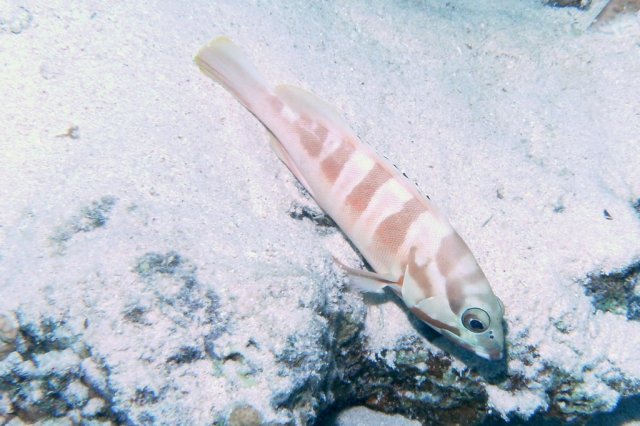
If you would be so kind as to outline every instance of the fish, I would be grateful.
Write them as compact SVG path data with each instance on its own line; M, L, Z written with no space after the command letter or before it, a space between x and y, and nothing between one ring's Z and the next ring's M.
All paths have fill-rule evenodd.
M224 87L268 129L273 150L325 213L329 215L355 246L374 271L352 268L337 261L347 275L352 286L364 292L382 293L389 287L416 317L458 345L485 359L498 360L503 357L505 339L503 325L504 305L494 293L485 275L468 246L437 207L401 173L368 145L363 143L335 109L315 95L303 89L288 85L271 86L263 77L246 54L227 37L218 37L200 49L194 60L203 73Z

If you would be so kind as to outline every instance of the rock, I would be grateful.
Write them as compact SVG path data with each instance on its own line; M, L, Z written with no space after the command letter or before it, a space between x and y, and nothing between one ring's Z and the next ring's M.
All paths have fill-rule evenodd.
M59 417L61 418L46 419L39 421L34 424L37 426L73 426L74 424L72 420L70 418L66 417Z
M8 422L3 425L6 426L24 426L28 424L23 421L18 417L12 417Z
M339 416L335 419L335 426L367 426L371 425L388 426L418 426L421 424L417 421L412 421L399 415L388 415L374 411L365 407L353 407L341 412Z
M228 426L262 426L262 417L259 411L254 408L250 406L241 406L233 409L228 419Z
M86 367L82 368L85 351L73 352L81 347L77 345L77 335L65 326L64 321L52 321L50 317L39 322L29 320L23 312L19 312L20 327L17 338L21 343L4 360L0 361L0 383L7 392L3 394L3 400L7 401L7 407L16 407L7 413L16 413L22 421L36 422L44 424L56 418L58 423L65 421L71 424L71 417L78 418L79 413L76 409L84 406L87 402L90 394L100 390L91 389L81 381L91 378ZM112 413L106 412L105 417L113 417ZM62 419L66 414L70 419Z
M8 416L14 413L13 406L10 399L9 393L5 392L0 392L0 418L7 419L7 415Z
M31 27L33 19L33 15L27 8L16 5L12 5L10 1L6 6L4 4L2 9L0 9L0 34L4 32L9 32L15 35L21 34L26 30Z
M610 273L591 275L586 278L583 284L586 290L586 294L592 298L592 303L596 309L603 311L626 316L628 320L640 321L640 262L628 266L623 270Z
M576 7L582 9L588 8L591 4L591 0L545 0L545 3L552 6L561 7Z
M90 389L80 381L76 380L68 384L63 394L63 399L71 409L81 408L87 403L89 396Z
M48 376L70 376L77 375L81 358L77 355L69 348L59 351L51 351L40 354L34 354L32 358L37 370L37 375L41 377Z
M99 416L105 414L104 410L106 405L105 401L103 399L94 397L88 400L87 404L83 407L82 412L82 416L86 419L91 419Z
M8 354L15 350L15 340L17 336L17 324L13 318L9 315L0 312L0 360L4 359Z

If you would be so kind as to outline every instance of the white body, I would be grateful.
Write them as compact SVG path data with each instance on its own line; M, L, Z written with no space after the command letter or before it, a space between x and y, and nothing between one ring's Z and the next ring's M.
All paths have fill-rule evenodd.
M200 51L196 60L203 72L223 85L268 128L277 140L273 142L274 150L311 194L322 209L331 216L359 250L376 272L359 271L346 268L359 287L374 290L389 285L419 318L459 344L485 358L499 359L502 355L504 341L502 321L503 309L471 252L449 223L429 200L418 192L415 186L369 147L361 142L331 107L308 92L289 86L272 87L264 81L244 54L226 38L218 38Z

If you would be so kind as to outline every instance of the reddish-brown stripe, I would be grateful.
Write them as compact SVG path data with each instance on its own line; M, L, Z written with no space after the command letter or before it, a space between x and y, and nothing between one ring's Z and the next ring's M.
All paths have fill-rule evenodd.
M280 113L283 109L284 108L284 104L278 97L274 96L269 96L268 101L270 105L276 112Z
M449 325L433 318L418 308L414 307L410 309L417 317L426 323L438 329L447 330L456 335L461 336L460 331L456 328Z
M426 207L415 197L407 201L403 206L401 210L385 219L378 227L375 232L375 238L391 252L396 252L402 244L411 225L422 213L427 211Z
M305 149L309 155L313 157L317 157L322 150L322 142L317 135L311 132L307 129L311 122L308 118L301 117L301 119L295 122L293 130L299 135L300 141Z
M448 302L451 310L457 315L461 314L465 301L465 295L463 289L464 282L463 281L450 276L451 271L455 268L456 264L470 251L458 234L454 232L442 239L435 257L438 268L446 281L446 290Z
M391 178L389 174L380 164L376 163L373 168L369 171L365 177L351 192L346 199L346 204L358 212L363 212L367 207L375 193L383 184Z
M318 138L323 142L326 141L329 132L328 131L327 127L326 127L319 123L317 123L317 128L315 129L315 133Z
M321 169L324 174L331 183L335 182L351 155L355 149L349 140L343 140L338 148L335 150L321 162Z
M458 234L454 232L442 239L436 255L436 260L438 268L443 276L447 277L461 259L471 252L466 244Z
M428 263L424 265L418 265L416 258L417 248L415 247L411 247L407 266L407 272L416 283L423 292L426 298L430 297L434 295L433 287L427 275L426 270Z
M455 313L456 315L460 315L465 304L465 295L463 289L463 284L464 284L461 280L447 279L446 282L446 290L447 298L451 311Z
M446 278L446 292L449 305L452 311L458 315L462 313L463 309L466 305L466 295L464 289L465 286L475 285L477 283L486 282L486 278L483 272L478 266L476 271L460 278Z

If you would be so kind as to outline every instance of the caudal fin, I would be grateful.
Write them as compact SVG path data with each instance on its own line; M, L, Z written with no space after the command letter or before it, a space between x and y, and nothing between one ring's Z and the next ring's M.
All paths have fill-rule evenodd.
M264 79L256 69L251 61L238 46L226 37L218 37L202 48L195 57L195 61L203 73L219 83L238 98L243 105L255 114L257 105L259 105L265 94L271 91L269 84Z

